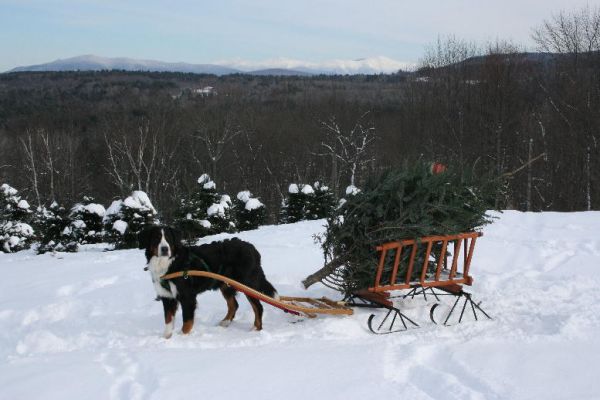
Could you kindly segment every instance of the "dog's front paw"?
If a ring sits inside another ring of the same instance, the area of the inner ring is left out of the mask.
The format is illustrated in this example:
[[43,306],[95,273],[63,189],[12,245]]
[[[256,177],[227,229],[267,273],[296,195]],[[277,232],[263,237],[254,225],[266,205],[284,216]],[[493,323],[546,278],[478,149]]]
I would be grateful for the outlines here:
[[193,327],[193,321],[184,321],[182,328],[182,334],[189,334],[191,331]]
[[172,318],[170,322],[165,325],[165,329],[163,335],[164,338],[167,339],[171,338],[174,330],[174,321]]
[[220,320],[219,326],[226,328],[226,327],[230,326],[230,325],[232,321],[230,320],[222,320],[221,322]]

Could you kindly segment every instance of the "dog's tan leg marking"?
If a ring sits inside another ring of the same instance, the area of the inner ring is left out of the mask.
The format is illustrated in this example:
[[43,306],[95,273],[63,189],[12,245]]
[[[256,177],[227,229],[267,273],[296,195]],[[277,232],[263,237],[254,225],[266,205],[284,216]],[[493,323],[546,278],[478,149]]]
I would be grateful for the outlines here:
[[193,328],[194,322],[193,320],[189,320],[191,321],[186,321],[183,323],[182,332],[184,334],[189,334]]
[[174,312],[172,311],[168,311],[165,316],[165,324],[169,324],[173,321],[174,317]]
[[252,307],[255,315],[254,328],[254,329],[258,331],[262,330],[262,316],[263,308],[259,300],[256,299],[249,296],[246,296]]
[[174,325],[174,317],[175,313],[172,311],[168,311],[165,315],[165,325],[164,338],[168,339],[172,336]]
[[235,292],[233,292],[225,285],[220,288],[220,289],[227,303],[228,310],[226,315],[220,323],[219,326],[227,327],[235,317],[236,312],[238,308],[238,304],[235,298]]

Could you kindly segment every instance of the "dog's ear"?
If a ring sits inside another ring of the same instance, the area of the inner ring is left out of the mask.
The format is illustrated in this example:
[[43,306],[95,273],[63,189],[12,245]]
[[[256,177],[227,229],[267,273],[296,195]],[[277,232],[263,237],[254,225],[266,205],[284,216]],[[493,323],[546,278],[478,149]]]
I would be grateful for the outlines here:
[[148,247],[150,243],[151,235],[153,228],[151,227],[146,227],[138,233],[138,248],[140,249],[144,249]]
[[175,248],[178,249],[182,246],[181,242],[182,238],[182,232],[177,229],[169,227],[166,228],[166,229],[171,238],[171,242],[172,241]]

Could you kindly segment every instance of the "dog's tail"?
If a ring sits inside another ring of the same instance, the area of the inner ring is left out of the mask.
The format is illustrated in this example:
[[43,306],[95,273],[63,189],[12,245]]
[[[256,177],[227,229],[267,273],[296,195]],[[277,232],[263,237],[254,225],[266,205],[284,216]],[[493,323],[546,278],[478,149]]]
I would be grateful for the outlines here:
[[266,278],[263,271],[261,265],[261,256],[257,249],[252,246],[253,251],[256,265],[258,265],[261,272],[260,275],[261,275],[258,290],[262,293],[278,300],[279,296],[276,290],[270,282]]
[[276,290],[270,282],[264,277],[260,283],[259,291],[266,295],[279,300],[279,296]]

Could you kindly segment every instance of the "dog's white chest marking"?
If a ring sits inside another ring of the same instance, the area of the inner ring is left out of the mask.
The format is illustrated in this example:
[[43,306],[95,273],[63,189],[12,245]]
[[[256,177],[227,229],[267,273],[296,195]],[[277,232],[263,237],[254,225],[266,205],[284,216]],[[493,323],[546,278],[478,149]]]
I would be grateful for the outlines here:
[[176,298],[177,292],[175,285],[169,281],[167,285],[159,278],[167,272],[169,267],[173,260],[171,258],[171,248],[164,235],[164,230],[161,229],[162,237],[158,247],[160,255],[161,248],[165,247],[169,249],[167,254],[162,256],[153,256],[148,263],[148,268],[151,273],[152,281],[156,292],[159,297]]
[[150,260],[148,264],[149,271],[151,272],[152,281],[156,292],[159,297],[175,298],[177,293],[175,286],[170,281],[168,287],[169,285],[170,290],[168,290],[164,287],[160,278],[162,276],[166,273],[173,259],[166,257],[159,257],[153,256]]

